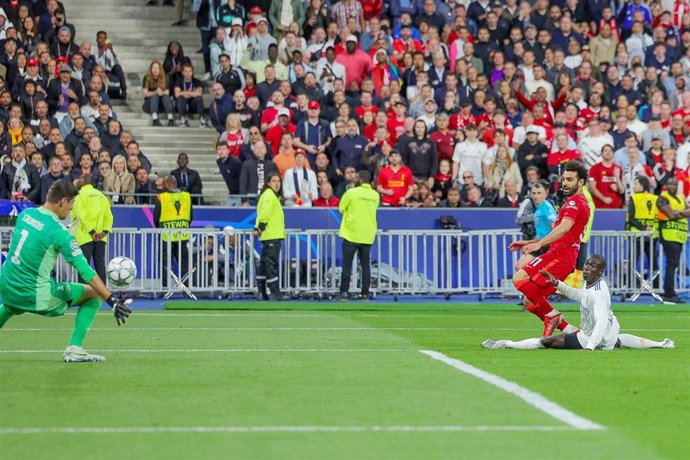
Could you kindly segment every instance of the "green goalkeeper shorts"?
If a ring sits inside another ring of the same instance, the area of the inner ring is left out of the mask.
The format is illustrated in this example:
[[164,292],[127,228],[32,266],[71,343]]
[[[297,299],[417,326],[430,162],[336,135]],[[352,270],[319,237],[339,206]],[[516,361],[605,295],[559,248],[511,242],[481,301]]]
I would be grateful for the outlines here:
[[83,297],[85,289],[85,285],[80,283],[60,282],[51,281],[51,294],[48,300],[39,304],[31,305],[23,305],[19,307],[5,304],[4,305],[7,310],[14,315],[20,315],[24,313],[32,313],[47,317],[53,317],[62,316],[68,308],[78,303]]

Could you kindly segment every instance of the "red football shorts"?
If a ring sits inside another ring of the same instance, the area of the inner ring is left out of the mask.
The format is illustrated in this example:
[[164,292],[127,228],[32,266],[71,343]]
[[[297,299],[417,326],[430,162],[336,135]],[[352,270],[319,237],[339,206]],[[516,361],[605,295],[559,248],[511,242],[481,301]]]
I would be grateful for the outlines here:
[[557,280],[564,281],[573,271],[575,267],[571,264],[561,262],[553,252],[550,251],[533,259],[522,268],[529,276],[531,280],[544,289],[544,297],[548,297],[556,292],[557,288],[548,283],[545,277],[541,275],[540,270],[545,270],[551,273]]

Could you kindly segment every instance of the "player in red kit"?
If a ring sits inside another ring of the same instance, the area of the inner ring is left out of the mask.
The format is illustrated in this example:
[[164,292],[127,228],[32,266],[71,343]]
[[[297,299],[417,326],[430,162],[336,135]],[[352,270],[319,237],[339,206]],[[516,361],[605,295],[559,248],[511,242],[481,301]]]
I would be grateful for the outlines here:
[[562,189],[567,199],[560,209],[552,231],[540,240],[524,240],[511,243],[508,248],[513,251],[521,250],[524,254],[530,254],[548,247],[545,253],[534,258],[520,269],[513,277],[515,287],[526,296],[526,309],[540,318],[544,323],[543,336],[550,336],[556,328],[567,333],[575,332],[576,328],[568,324],[561,313],[553,308],[547,298],[557,290],[540,274],[541,269],[550,272],[562,282],[575,268],[581,241],[584,234],[590,213],[589,205],[583,192],[588,176],[586,166],[580,160],[574,160],[565,164],[562,175]]

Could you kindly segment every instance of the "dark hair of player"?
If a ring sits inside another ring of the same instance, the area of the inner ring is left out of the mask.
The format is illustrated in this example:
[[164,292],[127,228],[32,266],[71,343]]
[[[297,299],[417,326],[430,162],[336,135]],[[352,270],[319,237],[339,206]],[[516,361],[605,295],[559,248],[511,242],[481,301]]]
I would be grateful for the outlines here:
[[563,172],[569,171],[570,172],[576,172],[579,180],[583,180],[586,184],[588,177],[588,172],[586,167],[584,163],[578,160],[572,160],[566,163],[564,167]]
[[57,204],[63,199],[73,200],[78,194],[78,190],[70,181],[66,180],[59,180],[55,181],[48,191],[46,200],[48,203]]

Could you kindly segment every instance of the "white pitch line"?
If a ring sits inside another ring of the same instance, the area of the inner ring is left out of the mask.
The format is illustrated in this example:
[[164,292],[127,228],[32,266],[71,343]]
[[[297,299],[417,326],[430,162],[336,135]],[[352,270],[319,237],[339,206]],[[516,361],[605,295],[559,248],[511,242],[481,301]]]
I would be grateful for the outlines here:
[[[529,331],[534,331],[534,328],[481,328],[459,327],[289,327],[195,327],[131,327],[93,327],[90,331],[141,331],[145,332],[152,331],[262,331],[274,332],[289,331],[413,331],[447,332],[459,331],[469,332],[508,331],[512,332]],[[72,331],[72,328],[2,328],[3,331],[23,332],[24,331],[36,332],[57,331]],[[656,332],[690,332],[690,329],[667,329],[645,328],[626,328],[625,331]]]
[[508,393],[516,396],[537,409],[577,430],[605,430],[605,427],[578,415],[566,409],[554,402],[537,393],[527,389],[515,383],[470,365],[460,360],[448,357],[448,356],[439,352],[431,350],[419,350],[419,352],[453,367],[460,371],[478,378]]
[[[89,349],[93,352],[116,353],[403,353],[416,351],[412,349]],[[65,350],[52,350],[44,349],[40,350],[22,349],[16,349],[14,350],[0,350],[0,354],[10,354],[55,353],[60,353]]]
[[188,426],[116,427],[65,427],[43,428],[0,428],[0,435],[89,434],[174,433],[312,433],[335,432],[477,432],[500,431],[537,431],[541,432],[568,431],[573,428],[565,426],[498,426],[484,425],[478,426],[442,425],[440,426]]

